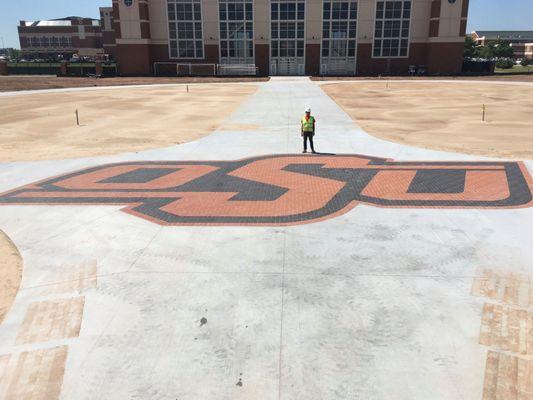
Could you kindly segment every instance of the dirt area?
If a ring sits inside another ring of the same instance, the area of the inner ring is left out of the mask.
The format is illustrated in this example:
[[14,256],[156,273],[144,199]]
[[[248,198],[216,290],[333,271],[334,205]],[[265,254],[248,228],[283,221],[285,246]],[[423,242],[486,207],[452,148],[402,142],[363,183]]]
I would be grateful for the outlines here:
[[19,289],[22,276],[22,259],[16,247],[6,235],[0,229],[0,324],[1,324],[10,308]]
[[448,77],[446,76],[422,77],[394,76],[380,77],[382,78],[372,77],[311,77],[311,80],[318,81],[358,81],[391,80],[412,80],[416,81],[425,80],[466,80],[495,81],[505,81],[528,82],[533,82],[533,74],[515,74],[503,75],[495,74],[497,75],[479,76],[454,76]]
[[245,82],[266,81],[270,78],[255,77],[229,78],[205,77],[177,77],[171,78],[157,77],[122,77],[98,79],[86,77],[74,77],[70,78],[50,76],[0,76],[0,92],[11,91],[29,90],[50,89],[66,88],[87,87],[110,86],[137,85],[168,84],[184,83]]
[[[409,82],[343,83],[322,85],[321,88],[329,95],[368,133],[383,139],[418,147],[505,158],[533,159],[533,87],[506,85]],[[482,122],[482,104],[486,104],[486,121]]]
[[[173,87],[151,87],[89,91],[70,93],[43,93],[28,95],[0,97],[0,135],[2,142],[0,149],[0,161],[16,161],[54,159],[107,155],[169,146],[197,139],[210,133],[246,99],[257,90],[258,84],[196,84],[189,86],[188,93],[185,86]],[[79,110],[80,126],[76,125],[75,109]]]
[[224,124],[220,129],[224,131],[234,131],[232,132],[239,131],[256,131],[262,128],[258,125],[248,124]]

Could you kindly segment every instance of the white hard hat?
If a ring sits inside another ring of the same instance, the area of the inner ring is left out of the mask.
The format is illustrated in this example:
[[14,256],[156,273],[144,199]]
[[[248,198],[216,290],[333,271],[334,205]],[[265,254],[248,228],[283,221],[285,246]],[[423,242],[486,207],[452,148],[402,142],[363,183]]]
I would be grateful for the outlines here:
[[305,113],[311,113],[311,109],[312,108],[308,107],[305,109]]

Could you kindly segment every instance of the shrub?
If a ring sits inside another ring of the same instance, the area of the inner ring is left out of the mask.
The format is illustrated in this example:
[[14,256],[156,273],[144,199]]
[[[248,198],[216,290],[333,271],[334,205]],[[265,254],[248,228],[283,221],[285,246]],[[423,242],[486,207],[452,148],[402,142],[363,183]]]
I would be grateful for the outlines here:
[[533,61],[532,59],[524,58],[522,59],[520,64],[524,67],[528,66],[529,65],[533,65]]
[[496,63],[496,67],[500,69],[510,69],[514,67],[515,63],[512,59],[506,58],[499,58]]

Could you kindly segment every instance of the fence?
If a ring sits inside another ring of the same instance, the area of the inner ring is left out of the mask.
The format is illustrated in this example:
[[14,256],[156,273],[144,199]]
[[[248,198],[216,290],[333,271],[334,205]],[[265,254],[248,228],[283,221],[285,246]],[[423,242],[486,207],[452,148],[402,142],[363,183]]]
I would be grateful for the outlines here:
[[59,74],[60,70],[60,63],[39,63],[28,62],[24,63],[7,63],[7,70],[9,75],[55,75]]
[[154,75],[159,76],[231,76],[257,75],[258,69],[255,65],[251,64],[206,64],[184,63],[162,62],[156,62],[154,65]]
[[161,62],[155,62],[154,65],[154,75],[162,77],[169,76],[167,77],[178,76],[177,63]]
[[102,64],[102,69],[104,78],[105,77],[114,77],[118,75],[118,69],[117,64],[112,63],[110,64]]
[[332,59],[320,65],[320,75],[341,76],[354,76],[356,72],[356,64],[355,59],[344,59],[338,60]]
[[188,63],[190,64],[177,64],[177,76],[213,76],[217,74],[216,71],[217,71],[216,64],[194,64]]
[[[61,75],[61,63],[45,63],[23,62],[21,63],[7,63],[7,71],[9,75]],[[67,65],[66,76],[72,76],[81,77],[96,74],[96,63],[68,63]],[[117,76],[117,66],[113,63],[102,63],[102,75],[106,77]]]
[[257,75],[258,68],[253,64],[218,64],[218,75],[226,76],[231,75],[241,76],[248,75],[254,76]]
[[494,73],[495,69],[496,63],[495,61],[475,60],[465,60],[463,63],[462,72],[468,74],[468,73],[473,74],[490,74]]
[[66,75],[69,76],[76,76],[81,77],[79,76],[95,75],[96,73],[96,67],[94,63],[69,63],[67,66],[67,71]]

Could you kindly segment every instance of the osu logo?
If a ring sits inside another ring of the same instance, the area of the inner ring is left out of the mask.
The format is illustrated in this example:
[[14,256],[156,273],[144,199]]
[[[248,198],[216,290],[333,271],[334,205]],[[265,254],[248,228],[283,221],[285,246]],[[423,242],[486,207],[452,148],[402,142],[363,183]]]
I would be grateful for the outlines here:
[[0,195],[0,204],[113,204],[126,205],[125,212],[162,224],[175,225],[285,225],[306,223],[335,216],[347,211],[360,203],[384,207],[481,208],[508,208],[532,206],[532,181],[525,166],[518,162],[394,162],[389,160],[359,155],[315,156],[278,155],[246,159],[237,161],[135,162],[98,166],[29,185]]

